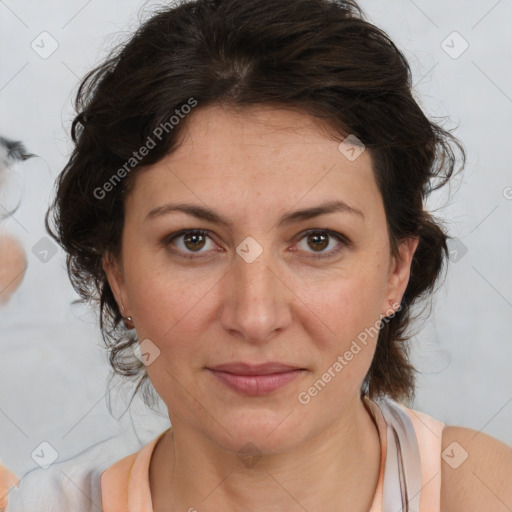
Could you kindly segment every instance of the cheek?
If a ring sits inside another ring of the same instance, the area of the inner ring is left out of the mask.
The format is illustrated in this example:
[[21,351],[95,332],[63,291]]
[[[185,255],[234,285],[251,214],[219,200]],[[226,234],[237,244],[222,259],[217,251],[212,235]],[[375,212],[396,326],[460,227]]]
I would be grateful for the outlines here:
[[311,339],[315,340],[321,357],[315,377],[320,379],[325,383],[333,381],[333,385],[327,386],[332,390],[324,395],[325,399],[332,393],[340,393],[341,389],[346,390],[359,387],[368,370],[373,358],[380,328],[380,315],[384,288],[379,285],[379,275],[368,273],[355,277],[335,280],[323,289],[321,294],[310,294],[304,302],[314,304],[313,311],[320,320],[318,327],[326,334],[322,342],[314,332],[310,332]]
[[380,318],[382,303],[385,297],[385,285],[383,277],[376,272],[361,269],[349,276],[334,278],[329,282],[325,280],[322,287],[318,288],[303,295],[303,301],[319,318],[336,343],[350,344],[351,340],[357,337],[359,333],[375,325]]
[[209,317],[208,292],[212,287],[211,283],[191,278],[183,278],[178,275],[171,278],[162,274],[146,272],[147,279],[133,280],[130,290],[130,303],[134,314],[137,336],[140,341],[148,339],[158,348],[158,357],[146,367],[149,379],[157,392],[173,411],[181,411],[186,403],[190,404],[190,397],[187,392],[194,389],[196,372],[205,365],[203,340]]
[[[332,280],[330,284],[325,283],[322,294],[309,294],[312,301],[316,300],[313,317],[317,317],[315,324],[318,330],[315,334],[312,329],[309,333],[318,355],[313,374],[298,391],[297,400],[304,408],[299,410],[310,415],[326,418],[334,421],[338,414],[353,397],[358,395],[363,381],[372,362],[379,333],[380,309],[380,294],[379,287],[375,285],[375,277],[361,274],[357,277]],[[319,337],[318,332],[326,333]]]
[[174,267],[166,261],[163,253],[156,256],[147,251],[139,251],[127,256],[124,264],[128,299],[136,320],[137,330],[146,337],[158,339],[164,339],[168,333],[176,329],[183,321],[187,321],[201,310],[203,300],[215,283],[212,273],[196,268],[187,269]]
[[151,265],[151,259],[135,258],[130,262],[126,261],[125,269],[128,295],[135,322],[138,339],[142,341],[148,339],[157,346],[160,352],[157,361],[147,368],[151,380],[158,388],[158,382],[166,378],[167,373],[180,378],[180,382],[186,385],[189,378],[191,369],[203,367],[205,362],[201,357],[205,354],[199,350],[203,344],[204,334],[212,320],[214,311],[215,287],[219,277],[198,269],[187,271],[182,270],[171,272]]

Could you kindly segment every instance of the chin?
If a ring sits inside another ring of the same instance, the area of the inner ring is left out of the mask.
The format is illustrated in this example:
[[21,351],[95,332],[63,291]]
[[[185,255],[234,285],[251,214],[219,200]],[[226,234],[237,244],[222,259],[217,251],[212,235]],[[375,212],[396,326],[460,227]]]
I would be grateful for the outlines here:
[[254,410],[250,412],[242,411],[238,414],[224,415],[222,423],[223,428],[214,423],[215,432],[210,432],[216,440],[216,444],[227,450],[237,453],[254,450],[262,454],[270,454],[284,452],[292,448],[299,443],[307,433],[302,431],[306,429],[304,422],[296,425],[297,415],[288,410],[284,410],[278,413],[273,411],[260,411]]

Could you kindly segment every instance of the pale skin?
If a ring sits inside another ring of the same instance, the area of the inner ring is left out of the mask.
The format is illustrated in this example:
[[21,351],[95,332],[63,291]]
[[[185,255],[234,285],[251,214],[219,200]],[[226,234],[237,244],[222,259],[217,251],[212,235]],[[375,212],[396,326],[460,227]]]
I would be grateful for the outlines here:
[[[369,510],[378,478],[380,452],[378,432],[358,393],[374,355],[376,337],[306,406],[297,401],[298,393],[308,389],[348,348],[357,335],[390,313],[390,303],[400,303],[409,279],[411,261],[419,239],[409,237],[400,244],[400,259],[391,255],[383,202],[374,177],[369,150],[351,162],[338,149],[338,143],[311,116],[263,106],[240,112],[214,105],[191,114],[179,148],[137,176],[134,188],[127,197],[120,259],[105,257],[104,268],[123,316],[132,316],[139,340],[150,339],[161,353],[147,368],[150,380],[168,408],[172,428],[156,446],[150,467],[150,485],[154,510],[244,511]],[[277,361],[307,369],[299,378],[269,396],[247,397],[229,389],[212,376],[206,367],[236,361],[255,363]],[[172,202],[188,203],[213,210],[231,222],[230,227],[177,211],[147,218],[149,211]],[[338,211],[280,225],[282,215],[337,200],[361,212]],[[450,511],[458,510],[458,471],[443,472],[443,499]],[[512,471],[512,458],[504,444],[482,434],[475,438],[472,455],[478,462],[480,446],[489,443],[502,453],[503,468]],[[249,236],[261,246],[263,252],[249,264],[235,250]],[[252,467],[245,466],[236,455],[245,444],[252,443],[263,457]],[[169,237],[183,230],[205,230],[207,235],[187,242],[187,236]],[[332,236],[319,240],[307,230],[338,233],[350,241],[347,245]],[[512,499],[498,478],[491,482],[512,505]],[[469,429],[445,428],[447,440]],[[470,504],[463,510],[481,510]]]

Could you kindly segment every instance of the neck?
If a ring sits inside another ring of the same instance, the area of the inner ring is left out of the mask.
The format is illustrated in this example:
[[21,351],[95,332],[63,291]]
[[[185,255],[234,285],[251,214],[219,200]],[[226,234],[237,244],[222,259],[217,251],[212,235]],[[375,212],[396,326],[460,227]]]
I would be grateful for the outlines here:
[[242,510],[256,512],[281,510],[366,511],[370,508],[379,476],[380,458],[380,446],[377,428],[361,399],[357,397],[345,409],[336,422],[329,425],[320,433],[288,451],[276,454],[262,454],[261,458],[247,459],[245,466],[235,453],[226,452],[206,438],[177,420],[172,420],[173,428],[164,434],[155,448],[150,467],[150,485],[154,512],[166,510],[197,510],[204,512],[223,510],[227,512]]

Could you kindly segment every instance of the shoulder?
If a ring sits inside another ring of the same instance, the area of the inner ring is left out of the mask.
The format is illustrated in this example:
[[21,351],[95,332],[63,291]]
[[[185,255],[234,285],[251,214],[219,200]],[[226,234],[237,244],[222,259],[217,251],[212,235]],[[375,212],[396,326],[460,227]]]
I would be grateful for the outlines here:
[[88,447],[81,452],[69,458],[57,461],[45,469],[37,467],[31,469],[20,475],[20,486],[11,490],[7,506],[7,512],[36,511],[67,511],[96,512],[101,509],[101,499],[100,476],[105,469],[134,449],[134,440],[122,436],[118,436],[101,441]]
[[138,477],[147,477],[152,454],[157,443],[167,431],[166,430],[141,447],[136,451],[118,460],[103,471],[101,475],[101,482],[102,488],[116,488],[125,484],[133,472]]
[[484,433],[468,428],[453,426],[446,426],[443,430],[442,436],[441,471],[441,510],[448,510],[452,512],[475,512],[483,510],[489,510],[495,512],[510,512],[512,508],[512,447]]
[[112,465],[102,472],[100,479],[102,510],[108,512],[118,510],[122,510],[123,507],[128,508],[128,485],[132,468],[137,457],[140,452],[137,452],[123,458]]
[[123,489],[127,483],[135,461],[140,456],[141,450],[131,454],[119,460],[104,470],[101,475],[101,487],[103,490],[108,489]]
[[166,431],[164,431],[137,451],[119,460],[103,471],[100,478],[102,510],[105,512],[121,512],[129,509],[129,502],[135,498],[140,505],[138,510],[150,510],[150,506],[151,500],[149,482],[149,469],[153,451],[156,445]]

